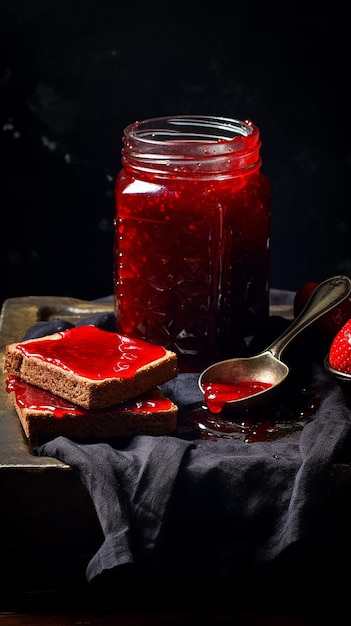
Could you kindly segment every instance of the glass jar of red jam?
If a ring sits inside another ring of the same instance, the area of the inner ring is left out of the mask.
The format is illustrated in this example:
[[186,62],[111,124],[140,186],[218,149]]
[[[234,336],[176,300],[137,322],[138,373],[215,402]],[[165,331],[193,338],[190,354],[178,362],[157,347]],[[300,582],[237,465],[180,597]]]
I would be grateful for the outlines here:
[[259,130],[251,121],[205,116],[170,116],[135,122],[124,129],[121,169],[116,179],[115,192],[116,207],[114,257],[114,298],[118,332],[145,339],[173,350],[177,353],[181,371],[196,371],[216,360],[243,354],[252,337],[263,328],[269,313],[269,252],[271,187],[268,179],[261,171]]

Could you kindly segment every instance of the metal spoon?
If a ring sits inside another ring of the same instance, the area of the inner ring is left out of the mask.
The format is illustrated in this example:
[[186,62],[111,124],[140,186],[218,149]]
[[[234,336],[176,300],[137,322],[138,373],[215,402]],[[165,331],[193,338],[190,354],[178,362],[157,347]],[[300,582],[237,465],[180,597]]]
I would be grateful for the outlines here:
[[[216,411],[223,407],[233,409],[242,409],[258,405],[270,399],[277,389],[289,374],[289,368],[281,359],[282,352],[296,336],[323,315],[349,296],[351,289],[351,280],[346,276],[341,275],[330,278],[319,284],[311,296],[305,307],[280,337],[262,352],[257,355],[246,358],[233,358],[218,362],[205,369],[199,377],[198,383],[201,390],[204,394],[208,405],[208,386],[224,386],[227,394],[221,398],[221,391],[218,392],[217,405]],[[255,393],[238,396],[236,387],[249,382],[268,384],[267,388]],[[233,390],[233,400],[230,394],[231,386]]]

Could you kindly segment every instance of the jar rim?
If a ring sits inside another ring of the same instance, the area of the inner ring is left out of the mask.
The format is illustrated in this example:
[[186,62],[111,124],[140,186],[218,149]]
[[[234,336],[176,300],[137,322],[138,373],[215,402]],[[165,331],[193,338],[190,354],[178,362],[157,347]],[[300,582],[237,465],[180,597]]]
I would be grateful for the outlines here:
[[201,115],[177,115],[152,118],[141,121],[136,121],[125,128],[124,132],[122,154],[122,164],[132,170],[167,177],[172,171],[178,178],[193,176],[196,171],[198,177],[215,176],[224,177],[233,176],[236,171],[253,171],[261,166],[259,152],[261,144],[258,128],[249,120],[244,121],[230,118]]
[[174,145],[174,143],[205,143],[214,144],[235,142],[240,144],[242,139],[247,140],[250,136],[257,141],[259,133],[258,129],[252,121],[248,119],[243,120],[218,116],[200,115],[174,115],[149,118],[141,121],[136,121],[124,128],[124,135],[131,140],[136,140],[146,145]]

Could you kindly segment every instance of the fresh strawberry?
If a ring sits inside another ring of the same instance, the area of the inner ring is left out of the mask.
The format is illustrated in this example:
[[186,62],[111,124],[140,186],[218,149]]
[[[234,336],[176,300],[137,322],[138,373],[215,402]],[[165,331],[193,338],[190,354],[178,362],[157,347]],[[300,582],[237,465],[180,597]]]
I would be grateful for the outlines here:
[[349,374],[351,374],[351,318],[344,325],[334,338],[331,345],[329,353],[329,363],[335,370]]
[[[347,298],[317,320],[314,325],[317,330],[325,335],[326,337],[333,338],[343,326],[351,317],[351,300]],[[306,282],[296,291],[294,302],[294,316],[296,317],[302,311],[310,297],[318,285],[316,282]]]

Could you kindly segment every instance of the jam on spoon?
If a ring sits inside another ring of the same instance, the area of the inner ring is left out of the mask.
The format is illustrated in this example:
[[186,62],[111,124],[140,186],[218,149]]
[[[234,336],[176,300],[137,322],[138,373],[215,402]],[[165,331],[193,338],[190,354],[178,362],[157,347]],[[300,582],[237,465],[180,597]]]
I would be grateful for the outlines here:
[[238,381],[230,384],[218,383],[209,383],[204,386],[204,390],[206,405],[212,413],[217,413],[221,412],[224,404],[229,401],[241,399],[258,393],[272,386],[272,384],[268,382],[261,382],[253,380],[249,380],[245,381]]
[[[219,406],[234,409],[255,406],[268,400],[276,391],[289,374],[289,367],[281,359],[282,352],[297,335],[324,314],[350,295],[351,289],[351,280],[346,276],[340,275],[328,279],[321,283],[312,294],[305,307],[278,339],[262,352],[257,355],[247,358],[234,358],[218,362],[205,369],[200,376],[198,382],[200,388],[203,393],[208,395],[208,385],[217,385],[215,403],[210,397],[210,404],[217,412]],[[241,392],[243,383],[247,386],[246,393],[238,393],[238,388]],[[252,383],[265,386],[255,390]],[[220,393],[221,385],[225,394]]]

